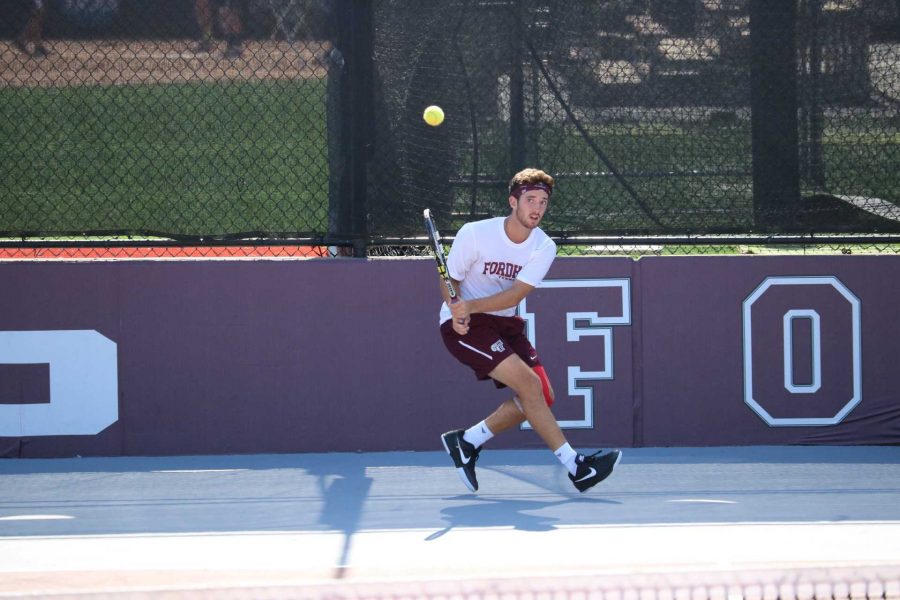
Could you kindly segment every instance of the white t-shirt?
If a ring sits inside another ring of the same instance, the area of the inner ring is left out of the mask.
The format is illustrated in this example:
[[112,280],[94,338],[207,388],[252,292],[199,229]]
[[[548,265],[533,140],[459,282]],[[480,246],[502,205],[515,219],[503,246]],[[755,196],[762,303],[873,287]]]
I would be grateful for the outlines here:
[[[516,279],[536,288],[545,277],[556,255],[556,243],[539,228],[533,229],[525,241],[517,244],[509,239],[504,228],[505,216],[465,224],[458,232],[450,250],[447,260],[449,276],[460,282],[458,293],[464,300],[469,300],[487,297],[510,288]],[[441,307],[440,324],[452,318],[449,308],[445,302]],[[501,316],[515,316],[516,306],[489,313]]]

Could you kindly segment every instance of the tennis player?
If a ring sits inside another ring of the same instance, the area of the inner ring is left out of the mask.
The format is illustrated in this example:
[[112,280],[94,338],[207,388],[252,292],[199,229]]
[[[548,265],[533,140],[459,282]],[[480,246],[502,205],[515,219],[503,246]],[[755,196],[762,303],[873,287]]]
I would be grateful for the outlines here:
[[543,280],[556,255],[556,245],[539,227],[553,191],[554,179],[540,169],[528,168],[517,173],[510,182],[508,200],[511,210],[509,215],[465,224],[458,232],[447,258],[449,275],[460,299],[452,304],[446,286],[441,286],[444,301],[440,315],[440,331],[446,347],[455,358],[472,369],[479,380],[492,380],[498,388],[509,387],[515,394],[485,419],[466,430],[455,430],[442,434],[442,441],[464,484],[473,492],[479,488],[474,467],[483,445],[494,436],[527,420],[568,471],[570,479],[579,491],[583,492],[609,477],[622,455],[618,450],[601,451],[588,456],[576,452],[566,440],[550,408],[554,401],[554,392],[537,354],[525,334],[525,322],[515,314],[517,305]]
[[31,0],[27,21],[23,29],[15,39],[14,44],[21,52],[35,59],[41,59],[47,57],[48,51],[43,42],[43,32],[44,22],[47,11],[47,6],[45,0]]
[[208,53],[212,51],[214,44],[214,35],[216,27],[217,19],[227,44],[223,57],[230,59],[240,58],[242,51],[242,40],[244,31],[242,15],[244,11],[245,0],[195,0],[194,9],[197,22],[201,30],[201,39],[195,51],[199,53]]

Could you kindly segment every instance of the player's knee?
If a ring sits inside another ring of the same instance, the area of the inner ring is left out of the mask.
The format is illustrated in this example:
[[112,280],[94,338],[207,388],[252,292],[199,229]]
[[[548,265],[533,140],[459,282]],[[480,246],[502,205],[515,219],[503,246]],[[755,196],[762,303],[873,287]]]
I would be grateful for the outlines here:
[[555,397],[546,372],[542,366],[532,367],[533,377],[530,377],[526,387],[520,392],[523,402],[545,403],[549,407],[553,405]]
[[533,406],[544,401],[543,390],[541,380],[537,374],[533,373],[521,386],[517,391],[522,403],[526,408],[529,404]]

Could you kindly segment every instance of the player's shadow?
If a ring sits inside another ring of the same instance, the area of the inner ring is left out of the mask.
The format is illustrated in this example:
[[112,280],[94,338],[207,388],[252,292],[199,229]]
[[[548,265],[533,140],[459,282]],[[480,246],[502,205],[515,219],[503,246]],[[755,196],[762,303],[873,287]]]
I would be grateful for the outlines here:
[[319,476],[318,484],[324,505],[318,522],[327,529],[339,531],[343,534],[343,541],[339,555],[336,560],[335,578],[339,579],[345,576],[354,536],[358,530],[364,507],[374,480],[365,474],[365,467],[360,464],[338,464],[322,469],[313,468],[308,471]]
[[542,501],[464,496],[446,499],[453,500],[464,498],[474,500],[469,504],[446,507],[441,512],[442,518],[448,524],[443,528],[429,535],[425,541],[431,541],[439,538],[455,528],[470,527],[512,527],[517,530],[538,532],[554,530],[559,518],[549,515],[531,514],[535,511],[565,504],[583,502],[611,504],[621,504],[617,501],[597,499],[567,499],[547,502]]

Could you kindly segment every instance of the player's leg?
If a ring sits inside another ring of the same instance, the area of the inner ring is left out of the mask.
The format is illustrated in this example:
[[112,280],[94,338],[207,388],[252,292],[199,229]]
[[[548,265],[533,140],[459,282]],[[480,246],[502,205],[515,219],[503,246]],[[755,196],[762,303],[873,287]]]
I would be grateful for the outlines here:
[[541,377],[516,354],[512,354],[507,357],[490,372],[489,376],[509,387],[515,392],[525,417],[534,429],[551,450],[555,451],[567,442],[552,412],[544,395]]
[[242,4],[241,0],[225,0],[221,9],[221,16],[223,31],[227,44],[225,55],[228,58],[236,58],[240,56],[242,52],[243,26],[242,9]]
[[[497,410],[489,416],[484,421],[492,435],[496,435],[504,431],[517,427],[527,420],[519,397],[513,397],[499,406]],[[551,407],[555,400],[555,394],[552,387],[542,367],[532,367],[542,380],[544,397],[546,403]]]
[[214,34],[215,12],[213,0],[195,0],[194,5],[195,16],[200,32],[201,39],[195,51],[202,52],[207,52],[212,51]]
[[[472,316],[468,333],[462,336],[455,332],[450,321],[443,323],[440,330],[446,348],[459,362],[471,368],[479,380],[490,380],[488,373],[512,351],[507,345],[496,343],[502,338],[497,319],[491,315],[477,314]],[[482,445],[494,435],[485,420],[466,429],[458,429],[445,432],[441,437],[442,443],[452,460],[460,478],[470,491],[477,491],[478,485],[475,470],[475,463],[478,458]],[[498,417],[498,422],[509,423],[521,422],[521,418],[511,401],[501,406],[495,413]]]
[[611,474],[621,457],[620,450],[601,451],[589,456],[577,453],[566,440],[550,408],[553,401],[553,392],[542,368],[533,368],[528,366],[519,355],[513,354],[498,365],[490,375],[517,392],[517,396],[528,421],[569,472],[569,477],[577,489],[583,492],[604,480]]
[[518,426],[526,420],[523,410],[519,407],[520,403],[517,398],[511,398],[504,402],[490,415],[484,421],[484,422],[493,436]]
[[[495,436],[505,431],[518,426],[526,420],[521,402],[517,397],[506,400],[490,415],[482,421],[464,430],[456,430],[448,432],[442,435],[442,441],[447,451],[453,459],[462,480],[471,491],[476,491],[478,487],[477,478],[475,474],[475,463],[484,444]],[[550,403],[552,404],[552,389],[547,381],[547,388],[551,397]]]
[[[43,44],[43,24],[46,13],[46,4],[45,0],[32,0],[27,21],[22,31],[15,41],[17,46],[22,52],[30,55],[36,58],[42,58],[47,56],[47,51]],[[28,49],[29,43],[33,47],[33,51]]]
[[444,447],[453,460],[460,478],[470,491],[477,491],[478,485],[475,469],[475,464],[481,451],[482,445],[495,435],[520,424],[525,420],[524,414],[513,399],[509,399],[498,407],[489,417],[465,430],[461,429],[445,432],[441,437]]
[[618,451],[586,457],[575,452],[565,439],[549,407],[554,401],[553,390],[533,348],[524,336],[522,323],[477,313],[472,319],[468,333],[464,337],[455,333],[449,321],[441,325],[441,335],[448,350],[457,360],[473,369],[478,379],[492,378],[500,387],[507,386],[516,391],[516,398],[506,401],[485,420],[465,430],[460,429],[447,432],[441,436],[443,445],[453,461],[460,478],[470,491],[478,490],[475,467],[482,445],[496,434],[522,423],[526,418],[568,471],[573,482],[579,490],[584,491],[609,475],[618,459]]

